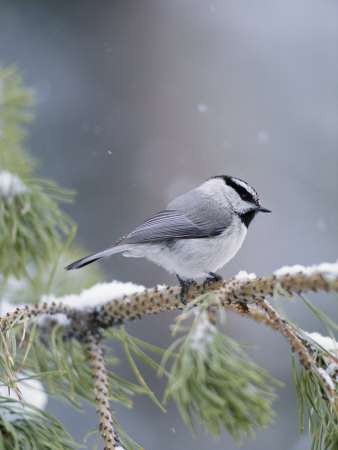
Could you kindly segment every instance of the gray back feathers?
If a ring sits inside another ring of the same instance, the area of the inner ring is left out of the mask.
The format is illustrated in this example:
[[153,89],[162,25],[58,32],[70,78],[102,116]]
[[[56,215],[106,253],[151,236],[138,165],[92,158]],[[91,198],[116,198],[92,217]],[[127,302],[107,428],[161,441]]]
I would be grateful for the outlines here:
[[[148,220],[143,223],[130,233],[117,241],[114,246],[129,244],[136,244],[159,240],[179,239],[203,238],[220,235],[230,224],[232,219],[230,212],[225,206],[224,183],[220,180],[208,180],[208,189],[204,189],[204,183],[200,186],[178,197],[170,203],[165,211],[160,212]],[[210,189],[210,184],[215,181],[215,189]]]

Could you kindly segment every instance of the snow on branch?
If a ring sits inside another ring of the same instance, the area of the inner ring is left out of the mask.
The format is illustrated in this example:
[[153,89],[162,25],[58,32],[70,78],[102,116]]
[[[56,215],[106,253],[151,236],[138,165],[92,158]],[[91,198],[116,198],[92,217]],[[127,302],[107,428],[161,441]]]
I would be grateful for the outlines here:
[[0,171],[0,194],[7,202],[11,203],[16,195],[20,194],[28,189],[26,186],[18,176],[7,171]]

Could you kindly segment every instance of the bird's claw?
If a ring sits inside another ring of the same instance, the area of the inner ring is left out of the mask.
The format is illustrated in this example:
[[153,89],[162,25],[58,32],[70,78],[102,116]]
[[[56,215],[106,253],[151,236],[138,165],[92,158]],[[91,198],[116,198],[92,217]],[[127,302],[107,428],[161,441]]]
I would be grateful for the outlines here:
[[180,299],[183,305],[186,305],[186,300],[185,302],[184,298],[188,291],[190,286],[195,283],[195,280],[191,279],[184,280],[182,279],[177,275],[176,276],[181,286],[180,295]]
[[209,272],[209,274],[210,276],[205,279],[203,283],[203,289],[205,290],[208,285],[215,282],[223,280],[222,276],[219,275],[213,272]]

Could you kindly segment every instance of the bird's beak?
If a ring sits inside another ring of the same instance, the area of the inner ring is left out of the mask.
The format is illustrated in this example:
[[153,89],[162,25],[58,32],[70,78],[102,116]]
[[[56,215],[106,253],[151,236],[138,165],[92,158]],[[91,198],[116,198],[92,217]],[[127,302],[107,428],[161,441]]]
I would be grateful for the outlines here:
[[260,207],[260,205],[257,209],[257,211],[265,213],[271,213],[271,210],[267,209],[263,207]]

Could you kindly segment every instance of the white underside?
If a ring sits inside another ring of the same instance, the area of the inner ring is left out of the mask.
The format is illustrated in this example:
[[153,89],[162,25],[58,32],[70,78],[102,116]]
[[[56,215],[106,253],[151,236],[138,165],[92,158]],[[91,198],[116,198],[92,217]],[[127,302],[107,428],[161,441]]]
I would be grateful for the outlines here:
[[199,278],[207,276],[209,272],[216,272],[228,262],[237,252],[240,248],[243,242],[247,232],[247,228],[243,223],[235,221],[233,225],[220,235],[216,237],[195,239],[185,239],[177,240],[171,247],[163,243],[154,243],[138,244],[130,248],[122,254],[125,256],[132,257],[145,257],[151,261],[161,266],[171,273],[175,273],[184,279],[193,278]]

